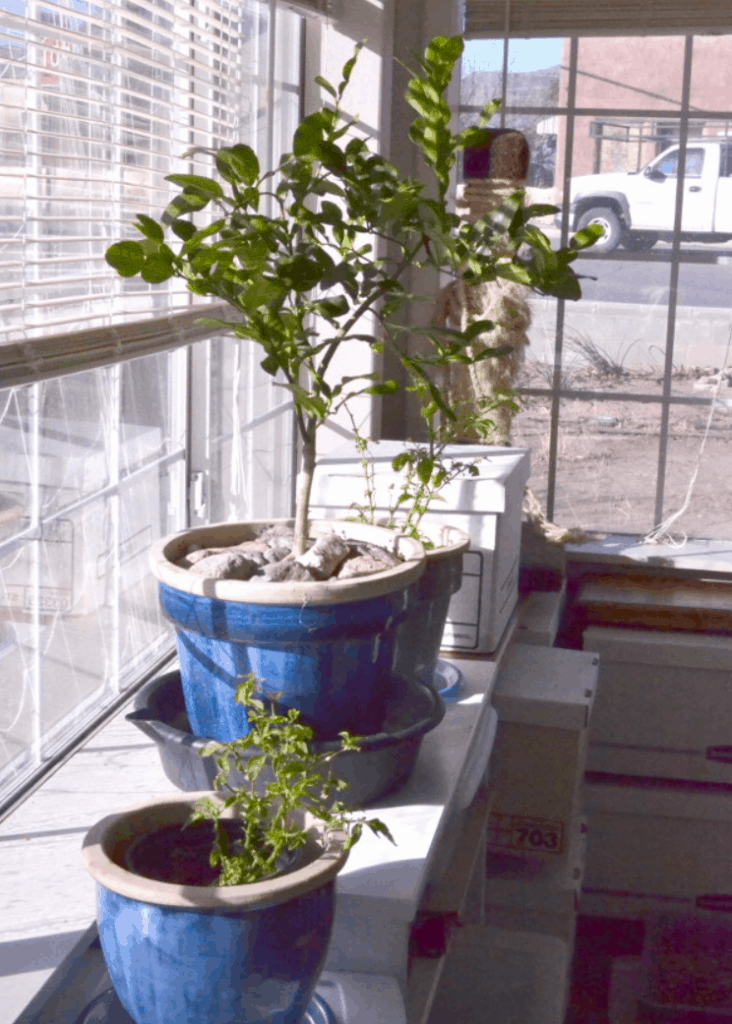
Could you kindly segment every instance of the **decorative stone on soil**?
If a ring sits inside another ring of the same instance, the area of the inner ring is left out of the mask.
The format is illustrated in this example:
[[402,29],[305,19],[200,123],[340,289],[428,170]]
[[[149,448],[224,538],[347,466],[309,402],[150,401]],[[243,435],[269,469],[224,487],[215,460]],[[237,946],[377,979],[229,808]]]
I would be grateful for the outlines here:
[[212,579],[236,579],[253,582],[320,581],[331,579],[345,579],[370,575],[398,565],[402,559],[387,550],[363,541],[348,541],[333,533],[321,537],[298,560],[291,557],[294,538],[292,528],[281,523],[268,528],[255,540],[249,540],[227,548],[205,548],[193,543],[177,564],[195,574]]

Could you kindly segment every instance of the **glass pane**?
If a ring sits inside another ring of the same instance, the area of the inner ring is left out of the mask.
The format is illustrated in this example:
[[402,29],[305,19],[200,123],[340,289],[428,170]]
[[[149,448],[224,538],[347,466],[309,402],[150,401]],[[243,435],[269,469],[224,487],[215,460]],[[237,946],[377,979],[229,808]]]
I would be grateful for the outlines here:
[[[0,438],[4,447],[0,547],[0,713],[6,728],[0,739],[0,799],[64,745],[173,645],[170,630],[160,619],[155,586],[147,566],[147,552],[154,539],[185,524],[183,424],[186,404],[186,350],[138,359],[127,366],[101,369],[11,391],[0,392]],[[12,537],[38,521],[30,538],[15,542]],[[120,483],[119,474],[135,474]]]
[[181,498],[184,492],[184,457],[182,451],[178,460],[166,468],[155,467],[120,487],[119,515],[120,661],[120,685],[124,687],[134,682],[143,670],[155,661],[171,643],[170,625],[162,616],[159,609],[158,586],[149,568],[148,554],[151,544],[160,537],[185,527],[185,508]]
[[211,443],[210,522],[243,518],[252,519],[291,516],[291,458],[293,439],[289,393],[274,383],[273,379],[260,368],[261,352],[256,345],[227,339],[212,341],[211,408],[212,412]]
[[693,42],[693,54],[690,104],[692,109],[732,111],[732,85],[728,71],[732,57],[732,35],[695,36]]
[[167,352],[123,363],[121,371],[120,475],[124,476],[157,458],[185,445],[184,420],[176,405],[181,396],[181,353],[174,358]]
[[668,527],[673,538],[694,537],[718,539],[732,537],[732,485],[726,472],[720,472],[720,468],[729,466],[732,455],[732,402],[725,396],[726,386],[715,395],[716,383],[708,382],[697,395],[703,394],[714,403],[708,435],[705,440],[711,405],[673,406],[670,414],[664,498],[664,520],[685,509]]
[[[554,521],[562,526],[593,530],[629,533],[644,533],[651,529],[655,494],[652,482],[658,457],[659,409],[656,404],[621,401],[575,400],[565,398],[560,405],[560,433],[557,463],[557,484]],[[527,408],[515,419],[512,440],[516,446],[532,448],[532,476],[529,483],[542,502],[546,502],[549,446],[549,398],[528,400]]]
[[[581,38],[578,42],[576,101],[577,107],[665,110],[680,109],[682,84],[685,36],[662,36]],[[562,63],[565,68],[569,65],[569,40],[566,40]]]
[[21,424],[28,422],[31,403],[35,401],[35,392],[29,387],[0,390],[0,450],[2,454],[0,461],[0,541],[16,534],[27,528],[31,505],[30,483],[31,477],[31,439],[21,428]]
[[31,615],[25,607],[26,587],[21,574],[30,557],[30,544],[15,548],[6,548],[0,558],[0,793],[18,777],[33,759],[30,748],[34,738],[37,720],[38,697],[35,687],[35,642]]

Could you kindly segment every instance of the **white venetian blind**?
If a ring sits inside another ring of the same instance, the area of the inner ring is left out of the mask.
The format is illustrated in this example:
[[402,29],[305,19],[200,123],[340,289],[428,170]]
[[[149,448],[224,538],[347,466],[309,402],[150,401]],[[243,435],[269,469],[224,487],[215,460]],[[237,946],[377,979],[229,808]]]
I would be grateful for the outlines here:
[[137,355],[152,350],[199,336],[190,316],[191,297],[179,281],[148,285],[138,279],[120,279],[103,260],[107,245],[126,237],[140,237],[130,225],[138,212],[160,215],[175,188],[163,179],[169,173],[211,173],[212,161],[206,154],[180,159],[192,147],[215,148],[241,140],[253,145],[265,159],[276,91],[269,66],[271,33],[276,30],[274,4],[249,0],[0,0],[0,386],[22,380],[22,361],[27,361],[27,380],[47,375],[48,366],[64,364],[64,350],[83,364],[85,352],[97,351],[97,364],[124,357],[125,345]]
[[585,36],[626,36],[629,32],[653,35],[716,32],[729,32],[732,28],[732,3],[727,0],[618,0],[492,0],[464,0],[465,33],[468,38],[495,38],[507,35],[515,38]]

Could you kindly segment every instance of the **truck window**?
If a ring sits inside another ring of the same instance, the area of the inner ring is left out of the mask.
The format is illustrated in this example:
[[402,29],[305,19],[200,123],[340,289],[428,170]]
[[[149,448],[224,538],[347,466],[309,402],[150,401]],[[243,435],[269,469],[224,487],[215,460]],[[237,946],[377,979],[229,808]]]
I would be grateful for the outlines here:
[[[700,148],[689,148],[686,154],[686,177],[700,177],[702,173],[704,158],[704,150]],[[665,156],[661,162],[656,165],[658,170],[662,171],[667,177],[676,177],[677,175],[679,150],[674,150]]]
[[728,146],[720,146],[720,169],[719,171],[720,177],[728,177],[732,176],[732,149]]

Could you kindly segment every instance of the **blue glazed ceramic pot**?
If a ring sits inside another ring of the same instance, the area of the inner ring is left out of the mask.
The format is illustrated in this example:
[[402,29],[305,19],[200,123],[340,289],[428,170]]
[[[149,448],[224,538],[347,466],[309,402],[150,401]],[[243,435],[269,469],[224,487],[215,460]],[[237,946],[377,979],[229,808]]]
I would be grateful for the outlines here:
[[470,548],[470,538],[465,532],[450,525],[432,521],[423,521],[418,529],[435,547],[426,547],[426,568],[415,587],[415,604],[408,616],[396,627],[394,669],[396,675],[413,678],[426,685],[432,686],[451,598],[461,588],[463,571],[463,554]]
[[147,831],[186,820],[195,801],[209,793],[203,792],[143,805],[100,821],[86,836],[82,853],[87,868],[96,881],[100,941],[108,970],[119,999],[137,1024],[298,1024],[306,1011],[324,961],[332,927],[335,877],[347,858],[342,839],[333,839],[325,851],[314,839],[306,848],[303,867],[251,885],[220,887],[174,884],[144,877],[126,868],[126,855],[133,841]]
[[388,692],[397,684],[393,672],[395,627],[410,613],[415,601],[414,585],[424,569],[424,552],[420,543],[383,529],[363,524],[321,521],[311,524],[313,537],[333,531],[353,539],[368,540],[392,551],[397,547],[404,560],[399,566],[361,578],[305,583],[274,583],[203,579],[174,564],[192,543],[219,547],[255,537],[268,523],[225,524],[188,531],[160,541],[151,551],[151,565],[160,584],[160,599],[165,614],[175,624],[185,705],[194,734],[225,742],[246,734],[248,727],[245,710],[234,701],[234,692],[242,677],[252,671],[261,681],[264,695],[280,694],[279,703],[298,709],[319,740],[335,739],[342,730],[368,735],[381,731]]

